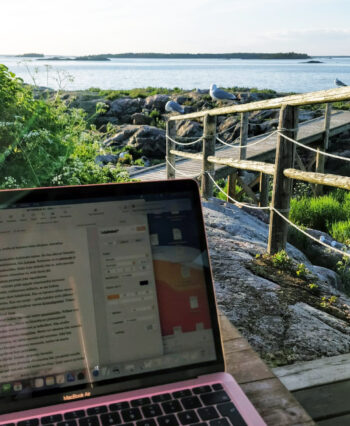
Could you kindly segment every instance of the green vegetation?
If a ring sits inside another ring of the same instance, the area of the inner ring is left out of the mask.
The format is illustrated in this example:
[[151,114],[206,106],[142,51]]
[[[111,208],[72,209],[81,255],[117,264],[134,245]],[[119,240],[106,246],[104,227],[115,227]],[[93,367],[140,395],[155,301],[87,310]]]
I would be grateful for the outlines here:
[[334,239],[345,244],[350,238],[350,193],[346,191],[338,190],[323,196],[315,198],[304,196],[300,198],[295,198],[291,200],[290,211],[290,219],[297,224],[314,229],[329,233]]
[[[241,202],[244,201],[244,192],[240,186],[236,184],[235,189],[236,196],[235,197],[236,200]],[[221,179],[217,181],[217,183],[227,195],[228,191],[228,184],[227,179]],[[218,198],[222,200],[227,201],[227,199],[226,195],[221,192],[218,188],[214,187],[214,191],[213,195]]]
[[135,98],[144,98],[158,94],[165,94],[167,95],[178,94],[183,91],[179,88],[170,89],[164,88],[148,87],[146,88],[136,88],[128,90],[102,90],[98,88],[92,88],[88,89],[90,92],[95,93],[99,96],[103,97],[108,100],[114,100],[120,98],[126,97]]
[[49,99],[38,99],[34,97],[32,89],[26,85],[3,65],[0,66],[0,188],[11,188],[96,183],[127,180],[129,176],[119,167],[106,166],[102,167],[95,164],[94,159],[98,153],[104,153],[98,142],[100,136],[96,129],[88,127],[84,111],[77,109],[69,109],[59,96]]

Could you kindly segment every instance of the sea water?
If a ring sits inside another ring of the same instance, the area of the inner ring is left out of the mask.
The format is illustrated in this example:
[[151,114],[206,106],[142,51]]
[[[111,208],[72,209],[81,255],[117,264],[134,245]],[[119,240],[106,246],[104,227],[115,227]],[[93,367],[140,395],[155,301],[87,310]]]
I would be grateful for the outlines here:
[[333,79],[337,78],[350,85],[350,57],[333,57],[311,58],[323,63],[307,63],[308,60],[252,60],[230,59],[112,59],[108,61],[61,61],[41,60],[34,58],[29,59],[11,56],[0,56],[0,63],[4,64],[13,72],[27,83],[59,89],[70,90],[80,90],[94,87],[104,89],[113,89],[117,90],[149,87],[157,87],[190,89],[208,89],[213,82],[220,87],[245,87],[263,89],[272,89],[279,92],[294,92],[299,93],[329,89],[336,87]]

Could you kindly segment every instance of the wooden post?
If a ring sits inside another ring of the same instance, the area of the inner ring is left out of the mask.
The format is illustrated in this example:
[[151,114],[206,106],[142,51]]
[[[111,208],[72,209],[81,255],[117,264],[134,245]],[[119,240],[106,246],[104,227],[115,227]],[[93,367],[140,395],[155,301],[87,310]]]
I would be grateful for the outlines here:
[[249,127],[248,117],[249,113],[247,112],[243,112],[245,113],[241,113],[241,118],[240,139],[239,160],[242,160],[246,159],[246,148],[248,136],[248,125]]
[[[322,140],[318,147],[320,150],[325,152],[328,148],[329,142],[329,132],[331,115],[332,107],[332,103],[327,103],[325,112],[324,131],[324,135]],[[324,173],[325,156],[317,152],[316,157],[316,167],[315,169],[316,173]],[[322,195],[323,191],[323,185],[315,185],[315,195]]]
[[175,179],[175,155],[170,153],[170,149],[171,150],[175,149],[175,144],[169,139],[169,135],[172,139],[175,139],[176,133],[176,122],[174,121],[167,121],[166,126],[166,158],[167,162],[166,165],[166,169],[167,179]]
[[206,115],[204,118],[203,141],[203,160],[202,167],[201,190],[202,198],[207,199],[213,196],[213,183],[209,176],[208,176],[206,172],[210,173],[212,177],[214,177],[215,169],[215,165],[207,160],[209,156],[215,156],[216,128],[216,116],[212,116]]
[[266,174],[261,172],[260,175],[259,188],[260,194],[259,205],[260,207],[264,207],[268,205],[269,197],[269,176]]
[[[236,171],[227,176],[228,177],[227,194],[234,199],[236,199],[236,189],[237,177],[237,173]],[[228,197],[227,198],[227,202],[232,203],[234,202]]]
[[[288,218],[289,214],[290,198],[292,181],[284,176],[283,170],[287,168],[291,168],[294,163],[295,144],[287,140],[283,136],[278,135],[276,151],[275,172],[273,182],[272,207],[279,211]],[[285,249],[287,240],[288,225],[285,220],[272,210],[270,214],[270,220],[268,244],[268,253],[273,254],[281,250]],[[288,105],[283,105],[280,111],[279,127],[286,136],[295,139],[297,134],[296,128],[298,124],[298,108]]]

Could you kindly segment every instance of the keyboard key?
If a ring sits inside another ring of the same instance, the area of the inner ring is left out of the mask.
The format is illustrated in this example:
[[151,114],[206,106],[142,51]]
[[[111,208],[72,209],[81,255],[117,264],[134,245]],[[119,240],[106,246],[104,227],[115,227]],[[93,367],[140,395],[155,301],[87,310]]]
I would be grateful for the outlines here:
[[77,421],[75,420],[67,420],[69,421],[65,421],[57,423],[57,426],[77,426]]
[[128,401],[121,401],[123,402],[114,403],[108,406],[111,411],[118,411],[120,410],[129,408],[130,406]]
[[113,413],[102,414],[100,417],[101,422],[103,426],[117,425],[121,423],[122,423],[122,421],[120,415],[116,412],[111,412]]
[[204,420],[209,420],[214,419],[220,417],[217,411],[214,407],[206,407],[198,409],[198,413],[201,419]]
[[87,417],[79,419],[79,425],[82,426],[98,426],[100,425],[99,420],[97,416],[89,416],[91,417]]
[[173,397],[176,398],[180,398],[185,397],[193,395],[192,394],[191,390],[187,389],[183,389],[185,390],[181,390],[179,391],[173,392]]
[[223,418],[221,419],[219,419],[211,420],[209,424],[211,425],[209,426],[230,426],[230,424],[227,419]]
[[155,417],[163,414],[159,405],[157,404],[153,404],[141,408],[143,413],[144,417],[148,418],[149,417]]
[[217,384],[213,384],[212,387],[214,390],[219,390],[223,389],[223,387],[221,383],[215,383]]
[[121,413],[124,421],[127,422],[140,420],[142,417],[140,410],[137,408],[130,408],[128,409],[122,410]]
[[142,420],[137,422],[136,425],[139,426],[157,426],[155,421],[153,419],[150,419],[146,420]]
[[195,423],[199,422],[199,419],[195,411],[191,410],[190,411],[178,413],[178,417],[182,425],[186,425]]
[[162,416],[157,418],[157,419],[159,426],[177,426],[180,424],[174,415],[168,415],[166,416]]
[[225,417],[228,417],[232,423],[233,424],[239,426],[246,426],[246,422],[245,422],[233,403],[229,402],[230,403],[218,404],[217,408],[221,415]]
[[212,391],[211,387],[208,385],[204,386],[200,386],[192,389],[192,391],[194,394],[198,394],[207,393]]
[[150,398],[146,397],[145,398],[141,398],[137,399],[131,401],[131,406],[134,407],[138,407],[146,405],[151,404],[151,402]]
[[152,401],[155,402],[161,402],[168,401],[172,399],[171,395],[169,393],[165,393],[165,394],[154,395],[152,398]]
[[173,400],[171,401],[163,402],[162,405],[162,407],[165,413],[168,414],[174,413],[177,412],[182,411],[182,408],[180,404],[177,400]]
[[41,418],[41,422],[43,425],[47,425],[51,423],[54,423],[59,422],[63,420],[63,418],[61,414],[55,414],[57,415],[52,415],[43,417]]
[[35,426],[39,425],[39,419],[38,419],[34,418],[36,419],[31,419],[23,421],[18,422],[17,425],[20,426]]
[[103,413],[107,413],[108,411],[107,406],[103,405],[102,406],[98,406],[89,408],[87,409],[87,413],[89,416],[94,415],[102,414]]
[[181,402],[185,409],[192,409],[202,407],[202,403],[201,402],[197,396],[193,396],[189,397],[183,398],[182,397]]
[[84,410],[75,410],[77,411],[73,411],[64,413],[64,418],[67,420],[76,419],[81,418],[86,416],[86,414]]
[[222,391],[218,391],[205,394],[201,394],[200,397],[204,405],[210,405],[227,402],[231,400],[225,391],[221,390]]

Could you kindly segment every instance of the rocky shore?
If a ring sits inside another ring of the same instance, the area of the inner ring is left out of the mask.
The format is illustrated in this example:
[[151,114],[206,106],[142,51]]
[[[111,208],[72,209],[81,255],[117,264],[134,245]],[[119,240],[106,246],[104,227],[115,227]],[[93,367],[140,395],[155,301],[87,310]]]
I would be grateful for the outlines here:
[[[287,253],[296,264],[304,263],[314,284],[318,286],[318,291],[315,295],[296,280],[271,268],[267,270],[256,267],[256,255],[266,252],[268,233],[268,225],[259,219],[252,216],[240,208],[216,199],[203,203],[206,227],[218,305],[222,311],[240,331],[271,367],[288,364],[299,361],[305,361],[342,354],[350,352],[350,298],[339,289],[340,281],[336,273],[324,267],[311,264],[304,254],[291,245],[287,244]],[[323,304],[323,300],[335,302]]]

